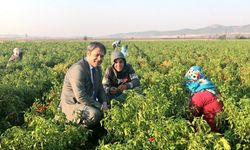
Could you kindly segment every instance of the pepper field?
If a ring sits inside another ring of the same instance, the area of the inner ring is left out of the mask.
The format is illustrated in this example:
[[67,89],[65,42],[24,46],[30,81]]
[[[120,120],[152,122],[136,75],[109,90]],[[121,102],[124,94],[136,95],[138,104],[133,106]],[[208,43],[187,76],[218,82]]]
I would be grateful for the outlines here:
[[[111,101],[111,109],[104,113],[104,117],[101,122],[108,132],[105,136],[99,138],[97,144],[90,140],[92,130],[83,128],[73,123],[65,123],[65,116],[57,110],[64,76],[69,66],[82,58],[89,41],[37,41],[15,42],[0,42],[0,149],[16,149],[20,150],[35,149],[57,150],[68,149],[122,149],[126,150],[141,149],[195,149],[199,150],[212,149],[220,150],[225,149],[250,149],[250,40],[170,40],[148,41],[128,41],[124,40],[121,45],[128,45],[128,51],[127,62],[131,64],[140,78],[141,86],[139,90],[127,91],[127,98],[124,104],[116,101]],[[188,110],[189,93],[183,86],[185,72],[193,65],[198,65],[202,67],[206,76],[214,83],[221,94],[221,99],[224,104],[224,111],[217,116],[217,121],[221,128],[219,133],[210,132],[209,125],[201,118],[193,118]],[[23,48],[23,59],[6,65],[14,47]],[[110,62],[110,55],[112,51],[112,41],[102,41],[108,50],[102,65],[103,73]]]

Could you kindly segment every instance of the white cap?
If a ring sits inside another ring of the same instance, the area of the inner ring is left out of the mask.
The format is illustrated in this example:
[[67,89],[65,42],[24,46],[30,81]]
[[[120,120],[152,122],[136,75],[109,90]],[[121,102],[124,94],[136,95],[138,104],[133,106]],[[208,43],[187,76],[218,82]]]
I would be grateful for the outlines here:
[[13,52],[15,56],[16,55],[20,55],[18,54],[22,53],[21,49],[19,48],[14,48]]

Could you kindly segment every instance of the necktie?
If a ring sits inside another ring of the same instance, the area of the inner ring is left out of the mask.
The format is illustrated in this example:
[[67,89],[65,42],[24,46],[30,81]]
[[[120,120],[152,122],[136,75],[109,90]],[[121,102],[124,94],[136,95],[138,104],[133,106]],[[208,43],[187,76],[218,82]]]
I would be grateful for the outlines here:
[[92,73],[93,85],[93,97],[95,101],[96,99],[96,87],[97,89],[96,82],[96,69],[94,68],[91,69]]

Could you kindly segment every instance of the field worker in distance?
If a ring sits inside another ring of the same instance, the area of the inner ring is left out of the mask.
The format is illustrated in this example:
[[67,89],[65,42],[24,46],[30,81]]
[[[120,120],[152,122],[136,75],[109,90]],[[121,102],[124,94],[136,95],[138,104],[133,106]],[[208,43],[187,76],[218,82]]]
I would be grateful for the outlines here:
[[122,46],[121,51],[123,53],[124,57],[126,57],[128,52],[128,45],[124,45],[126,46]]
[[8,61],[11,62],[9,61],[21,60],[22,58],[22,50],[19,48],[14,48],[13,50],[13,54],[11,56]]
[[112,44],[114,50],[118,47],[122,46],[121,45],[121,40],[116,40],[118,41],[114,41]]
[[124,101],[126,97],[125,96],[123,93],[124,90],[131,89],[135,88],[140,86],[140,81],[137,75],[131,65],[127,63],[125,58],[123,54],[122,53],[118,51],[114,51],[111,55],[111,66],[110,66],[106,69],[104,77],[102,82],[104,89],[108,96],[109,100],[110,100],[113,98],[122,102]]
[[60,105],[62,112],[65,113],[66,117],[69,121],[72,121],[80,124],[84,127],[90,128],[94,127],[100,123],[98,122],[102,119],[102,115],[101,111],[107,109],[107,98],[101,82],[102,79],[101,74],[101,66],[103,59],[104,55],[106,54],[106,50],[105,46],[101,43],[97,42],[91,42],[87,48],[86,57],[71,66],[68,70],[65,76],[62,89]]
[[204,118],[211,128],[211,131],[216,132],[218,131],[218,127],[216,125],[215,118],[216,114],[222,111],[223,111],[223,103],[218,99],[217,94],[218,94],[214,85],[211,81],[204,76],[203,72],[201,67],[197,66],[192,66],[188,71],[185,76],[185,85],[191,92],[191,96],[189,108],[193,115],[193,116],[198,117],[204,115]]

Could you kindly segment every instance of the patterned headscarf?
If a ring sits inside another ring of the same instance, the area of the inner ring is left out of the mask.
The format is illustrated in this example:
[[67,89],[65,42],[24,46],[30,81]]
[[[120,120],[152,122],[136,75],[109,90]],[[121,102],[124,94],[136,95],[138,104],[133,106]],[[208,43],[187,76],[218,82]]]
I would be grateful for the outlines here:
[[205,77],[201,67],[197,66],[192,66],[188,71],[185,76],[185,85],[192,93],[193,94],[199,91],[203,91],[206,90],[216,95],[216,89],[214,85],[210,80]]

